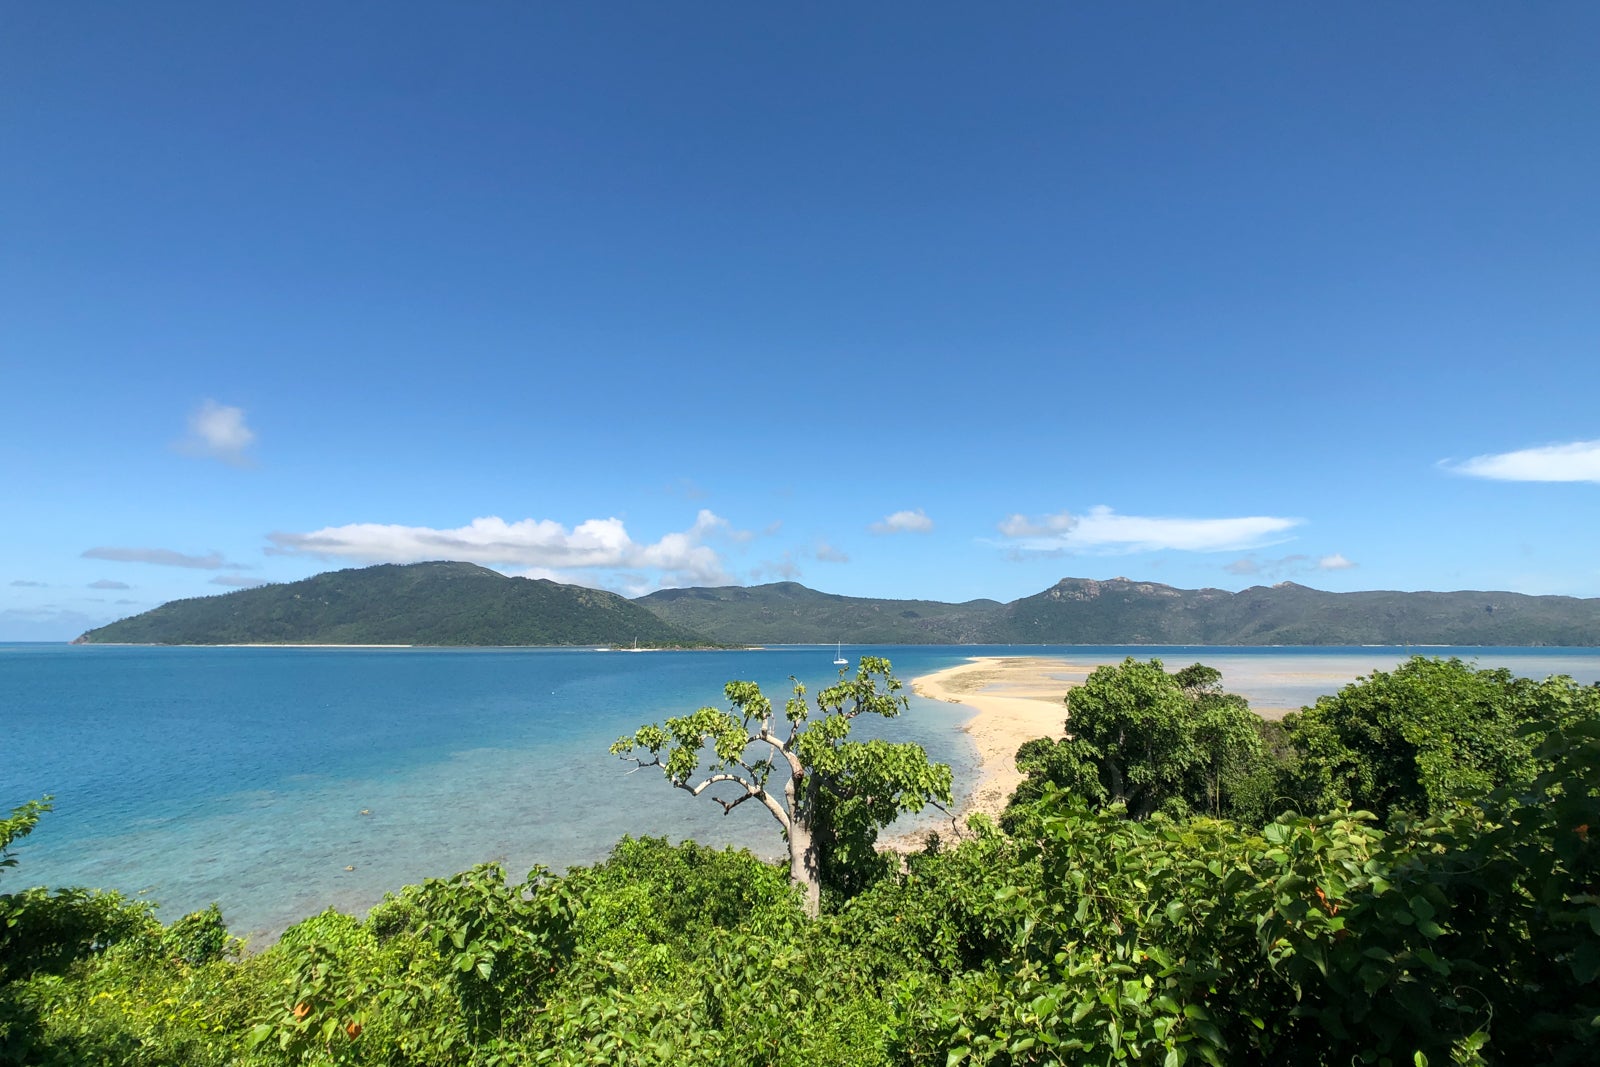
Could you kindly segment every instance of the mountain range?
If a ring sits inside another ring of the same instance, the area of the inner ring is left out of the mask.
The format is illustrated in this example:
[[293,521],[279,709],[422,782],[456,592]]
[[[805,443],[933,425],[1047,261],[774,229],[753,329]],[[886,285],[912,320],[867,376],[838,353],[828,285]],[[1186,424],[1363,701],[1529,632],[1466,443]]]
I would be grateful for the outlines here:
[[1600,646],[1600,600],[1494,592],[1325,592],[1289,582],[1231,592],[1218,589],[1185,590],[1151,582],[1066,578],[1038,594],[1007,603],[984,599],[959,603],[861,598],[822,593],[791,581],[746,587],[669,589],[631,600],[616,594],[539,579],[513,578],[471,563],[435,562],[341,570],[298,581],[178,601],[87,632],[78,643],[175,644],[297,644],[564,645],[679,648],[765,644],[911,644],[1498,645]]

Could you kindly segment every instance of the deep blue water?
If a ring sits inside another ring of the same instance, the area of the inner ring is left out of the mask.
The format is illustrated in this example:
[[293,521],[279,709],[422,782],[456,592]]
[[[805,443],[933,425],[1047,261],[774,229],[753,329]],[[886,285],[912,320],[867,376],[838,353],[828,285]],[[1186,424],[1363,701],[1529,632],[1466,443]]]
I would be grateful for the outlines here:
[[[729,652],[621,654],[577,650],[469,649],[146,648],[0,644],[0,810],[52,792],[56,808],[18,849],[20,864],[0,884],[86,884],[150,894],[167,919],[218,900],[236,932],[273,932],[330,904],[358,912],[400,885],[500,858],[519,876],[537,862],[557,869],[595,861],[625,832],[743,845],[775,857],[783,846],[769,815],[749,804],[725,819],[715,805],[670,788],[654,770],[634,772],[606,752],[610,742],[645,722],[721,702],[721,685],[730,678],[753,679],[780,702],[794,674],[814,689],[835,679],[832,647]],[[1388,669],[1404,650],[969,647],[846,649],[852,661],[865,652],[888,655],[906,680],[978,655],[1047,653],[1082,663],[1161,655],[1173,666],[1203,658],[1259,706],[1296,707],[1375,667]],[[977,756],[959,727],[969,713],[958,706],[914,698],[908,715],[873,727],[882,737],[916,740],[957,771],[958,792],[973,785]],[[1559,671],[1589,682],[1600,679],[1600,650],[1431,649],[1541,677]]]

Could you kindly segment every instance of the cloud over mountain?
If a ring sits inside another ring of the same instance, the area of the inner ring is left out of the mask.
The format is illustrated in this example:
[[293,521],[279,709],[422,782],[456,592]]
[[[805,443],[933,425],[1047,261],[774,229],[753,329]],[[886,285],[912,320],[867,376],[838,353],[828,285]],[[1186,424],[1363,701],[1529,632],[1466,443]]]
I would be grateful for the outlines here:
[[510,522],[496,516],[481,517],[454,529],[368,523],[329,527],[305,533],[277,532],[270,535],[268,554],[338,559],[369,563],[410,563],[434,560],[457,560],[493,566],[518,567],[571,582],[575,571],[639,571],[653,573],[661,585],[713,585],[730,583],[721,553],[705,542],[715,536],[732,534],[726,520],[703,508],[690,529],[666,534],[655,542],[642,543],[633,539],[620,518],[589,519],[569,529],[557,521],[529,519]]

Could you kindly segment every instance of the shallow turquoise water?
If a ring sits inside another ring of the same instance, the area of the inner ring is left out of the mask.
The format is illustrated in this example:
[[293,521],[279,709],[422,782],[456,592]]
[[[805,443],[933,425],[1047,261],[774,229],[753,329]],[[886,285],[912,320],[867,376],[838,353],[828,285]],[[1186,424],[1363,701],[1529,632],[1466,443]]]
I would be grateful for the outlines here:
[[[358,912],[400,885],[500,858],[518,875],[537,863],[559,869],[600,859],[624,832],[742,845],[775,857],[783,846],[769,815],[747,804],[725,819],[716,806],[668,787],[655,771],[633,772],[605,751],[611,740],[643,723],[719,701],[726,679],[750,678],[781,699],[793,674],[813,688],[834,680],[833,648],[787,648],[742,652],[608,654],[582,650],[470,649],[138,648],[0,644],[0,809],[52,792],[57,807],[17,852],[21,863],[2,884],[85,884],[151,894],[166,919],[218,900],[236,933],[273,932],[330,904]],[[1082,664],[1161,654],[1173,666],[1203,658],[1260,706],[1297,706],[1334,687],[1325,680],[1392,666],[1406,654],[1401,649],[902,648],[845,650],[852,661],[864,652],[889,655],[904,680],[983,654],[1053,654]],[[977,756],[959,727],[969,713],[958,706],[914,698],[907,716],[875,727],[885,737],[916,740],[956,770],[959,792],[973,785]],[[1447,650],[1535,676],[1558,672],[1600,680],[1600,650]]]

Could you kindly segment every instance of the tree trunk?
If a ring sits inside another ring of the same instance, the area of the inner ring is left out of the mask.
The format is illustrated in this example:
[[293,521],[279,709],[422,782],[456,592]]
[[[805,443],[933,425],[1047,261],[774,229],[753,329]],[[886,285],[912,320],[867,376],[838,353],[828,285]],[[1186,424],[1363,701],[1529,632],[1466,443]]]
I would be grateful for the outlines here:
[[1109,784],[1112,803],[1125,803],[1127,799],[1124,780],[1120,766],[1115,758],[1105,758],[1103,762],[1110,780]]
[[809,821],[796,817],[791,823],[789,835],[790,871],[791,880],[802,887],[804,896],[804,908],[808,917],[815,918],[820,914],[820,872],[816,847]]

